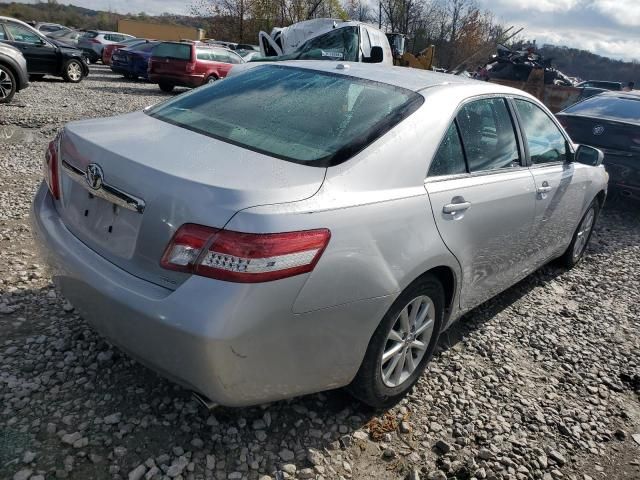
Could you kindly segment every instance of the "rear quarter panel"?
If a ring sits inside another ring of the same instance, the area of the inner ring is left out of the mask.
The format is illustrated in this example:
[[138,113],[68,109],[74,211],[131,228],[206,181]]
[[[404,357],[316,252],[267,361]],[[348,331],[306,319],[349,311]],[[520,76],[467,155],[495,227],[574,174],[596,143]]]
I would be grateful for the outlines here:
[[[457,273],[460,266],[444,245],[437,231],[424,184],[424,178],[430,156],[430,145],[441,132],[430,129],[432,123],[428,111],[423,107],[346,163],[327,169],[326,179],[317,194],[307,200],[285,204],[264,205],[243,210],[234,216],[225,229],[254,232],[271,232],[329,228],[332,234],[329,245],[299,294],[292,308],[296,314],[371,298],[397,295],[422,273],[436,266],[447,266]],[[372,319],[372,324],[368,325],[372,332],[380,319]]]

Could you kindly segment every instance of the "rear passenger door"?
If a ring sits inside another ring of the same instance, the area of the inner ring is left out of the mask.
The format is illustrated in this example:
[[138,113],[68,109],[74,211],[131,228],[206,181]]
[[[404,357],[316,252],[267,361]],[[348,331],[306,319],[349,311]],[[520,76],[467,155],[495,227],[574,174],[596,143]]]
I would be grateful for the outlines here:
[[535,203],[535,185],[531,174],[525,163],[521,145],[514,121],[504,98],[492,97],[473,100],[463,105],[447,132],[431,164],[425,184],[438,230],[444,242],[460,263],[462,273],[461,308],[470,309],[516,282],[531,270],[523,248],[531,232]]
[[514,99],[513,103],[523,132],[525,151],[536,186],[535,217],[531,239],[528,244],[537,265],[541,265],[564,250],[570,241],[581,215],[588,178],[586,174],[586,166],[569,162],[571,153],[568,141],[554,120],[539,106],[525,99]]

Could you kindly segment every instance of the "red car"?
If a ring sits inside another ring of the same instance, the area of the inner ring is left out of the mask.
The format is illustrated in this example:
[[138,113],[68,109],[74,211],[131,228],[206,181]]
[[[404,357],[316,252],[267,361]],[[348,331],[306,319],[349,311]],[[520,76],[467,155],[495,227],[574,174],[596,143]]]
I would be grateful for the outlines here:
[[111,58],[115,50],[122,48],[134,46],[140,43],[146,42],[147,40],[143,38],[133,38],[116,43],[105,45],[102,52],[102,61],[104,65],[111,65]]
[[159,85],[160,89],[166,92],[171,92],[175,86],[197,87],[206,83],[210,83],[226,76],[233,64],[245,63],[242,57],[227,49],[198,43],[176,42],[163,42],[154,47],[149,64],[149,77],[150,81]]

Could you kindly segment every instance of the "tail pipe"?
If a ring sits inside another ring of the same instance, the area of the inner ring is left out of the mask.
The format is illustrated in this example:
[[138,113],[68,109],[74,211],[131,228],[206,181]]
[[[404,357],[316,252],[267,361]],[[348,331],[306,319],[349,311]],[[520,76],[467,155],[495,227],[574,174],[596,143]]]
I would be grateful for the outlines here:
[[197,392],[192,392],[192,395],[195,400],[209,411],[210,411],[214,409],[219,405],[214,402],[208,398],[202,395]]

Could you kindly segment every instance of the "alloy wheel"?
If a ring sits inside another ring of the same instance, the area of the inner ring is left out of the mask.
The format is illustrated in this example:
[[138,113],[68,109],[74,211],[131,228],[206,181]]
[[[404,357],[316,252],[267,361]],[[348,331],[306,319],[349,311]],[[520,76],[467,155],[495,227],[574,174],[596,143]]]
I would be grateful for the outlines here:
[[73,62],[68,65],[67,69],[67,73],[69,77],[72,81],[76,81],[80,80],[82,76],[82,72],[81,68],[79,64],[75,62]]
[[0,70],[0,99],[8,98],[12,91],[14,87],[12,78],[10,77],[8,73],[1,69]]
[[595,217],[595,210],[592,206],[587,212],[584,217],[579,226],[576,238],[573,249],[573,260],[576,261],[582,254],[586,247],[589,236],[594,223]]
[[422,295],[411,300],[400,312],[387,336],[381,359],[381,372],[383,383],[389,387],[397,387],[406,381],[418,367],[428,348],[431,338],[435,321],[435,307],[433,301],[428,296]]

